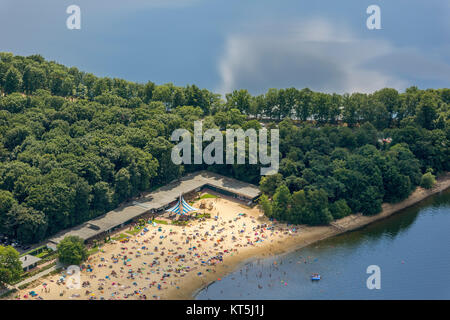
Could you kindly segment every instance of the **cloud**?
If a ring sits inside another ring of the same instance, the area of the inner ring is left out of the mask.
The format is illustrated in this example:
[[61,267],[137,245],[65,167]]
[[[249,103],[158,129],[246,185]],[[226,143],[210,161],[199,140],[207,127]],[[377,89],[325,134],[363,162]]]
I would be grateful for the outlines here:
[[371,61],[370,65],[385,73],[394,73],[400,76],[407,77],[412,80],[414,79],[429,80],[439,80],[450,84],[450,65],[440,60],[440,57],[431,55],[426,57],[413,47],[409,49],[398,49],[383,56],[376,57]]
[[313,90],[338,93],[351,92],[372,92],[384,87],[391,87],[401,90],[413,84],[410,80],[422,77],[445,80],[449,80],[449,64],[432,60],[423,56],[417,51],[410,51],[397,48],[387,41],[376,39],[362,39],[357,37],[344,25],[335,24],[323,19],[312,19],[300,24],[291,24],[280,27],[261,28],[258,32],[244,32],[232,34],[227,37],[223,56],[219,59],[218,66],[221,82],[217,90],[223,94],[238,88],[245,88],[254,94],[263,93],[269,88],[295,87],[300,88],[308,87]]

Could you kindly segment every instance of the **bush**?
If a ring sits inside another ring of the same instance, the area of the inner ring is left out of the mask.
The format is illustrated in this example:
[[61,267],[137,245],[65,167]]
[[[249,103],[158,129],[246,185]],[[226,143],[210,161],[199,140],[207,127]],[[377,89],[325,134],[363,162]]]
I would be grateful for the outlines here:
[[422,176],[420,184],[421,186],[422,187],[426,189],[430,189],[433,187],[436,182],[435,176],[430,172],[427,172]]

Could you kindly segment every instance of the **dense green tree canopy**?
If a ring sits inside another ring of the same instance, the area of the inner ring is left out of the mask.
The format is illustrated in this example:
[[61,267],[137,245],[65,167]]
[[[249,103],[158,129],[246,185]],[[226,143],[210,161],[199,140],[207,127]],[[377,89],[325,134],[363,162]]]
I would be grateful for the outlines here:
[[0,246],[0,287],[6,284],[9,284],[19,279],[23,271],[21,263],[19,259],[19,254],[13,247],[9,246],[8,247]]
[[[179,87],[172,84],[137,83],[115,78],[103,78],[46,60],[38,55],[24,57],[0,52],[0,233],[26,243],[37,242],[63,229],[71,227],[98,216],[139,194],[178,178],[185,172],[207,169],[260,185],[264,196],[261,203],[268,216],[294,223],[324,224],[353,212],[374,214],[380,211],[382,202],[400,201],[409,195],[418,184],[429,185],[430,175],[423,175],[430,169],[437,175],[450,169],[450,149],[448,143],[450,135],[450,88],[421,90],[413,86],[402,93],[387,87],[371,94],[355,93],[343,95],[315,92],[307,88],[269,89],[265,94],[253,96],[245,89],[233,91],[223,98],[219,95],[193,85]],[[240,164],[230,165],[174,165],[170,159],[173,142],[169,139],[174,129],[185,128],[192,131],[194,120],[202,120],[203,128],[216,128],[223,131],[229,128],[278,128],[280,132],[280,169],[277,175],[261,177],[259,173],[260,165]]]
[[88,258],[88,254],[87,249],[84,244],[84,242],[81,238],[74,236],[67,236],[58,244],[57,248],[58,258],[60,262],[66,265],[79,265]]

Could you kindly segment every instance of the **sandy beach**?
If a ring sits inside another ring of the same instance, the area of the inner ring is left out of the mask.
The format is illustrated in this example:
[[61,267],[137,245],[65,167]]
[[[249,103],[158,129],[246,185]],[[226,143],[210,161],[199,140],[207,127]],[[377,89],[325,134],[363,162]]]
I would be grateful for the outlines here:
[[[279,254],[306,246],[317,241],[352,230],[357,229],[378,220],[383,219],[432,195],[440,192],[450,187],[450,174],[439,178],[433,189],[429,190],[417,188],[409,198],[397,204],[383,204],[383,210],[380,214],[373,216],[352,215],[333,222],[330,226],[313,227],[288,225],[270,222],[257,207],[251,208],[227,198],[207,198],[195,202],[195,206],[205,205],[212,218],[192,221],[186,226],[178,226],[167,224],[148,224],[142,232],[129,238],[127,242],[113,241],[103,246],[99,252],[89,257],[81,271],[79,283],[73,283],[69,279],[75,279],[64,272],[40,279],[9,298],[22,300],[37,299],[112,299],[116,300],[133,299],[192,299],[198,291],[214,281],[218,281],[245,261]],[[38,296],[32,297],[28,294],[33,290]],[[77,284],[81,288],[73,288]]]

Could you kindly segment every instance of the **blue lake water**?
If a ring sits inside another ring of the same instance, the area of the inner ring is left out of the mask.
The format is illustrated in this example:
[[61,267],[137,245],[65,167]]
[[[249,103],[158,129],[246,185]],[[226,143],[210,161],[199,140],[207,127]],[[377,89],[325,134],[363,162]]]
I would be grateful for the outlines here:
[[[392,216],[356,231],[322,241],[305,248],[279,256],[249,262],[224,278],[198,293],[195,299],[379,299],[450,299],[450,189]],[[368,290],[366,283],[370,274],[365,273],[369,265],[378,265],[381,270],[381,289]],[[318,282],[312,282],[310,278],[312,273],[320,273],[322,279]]]

